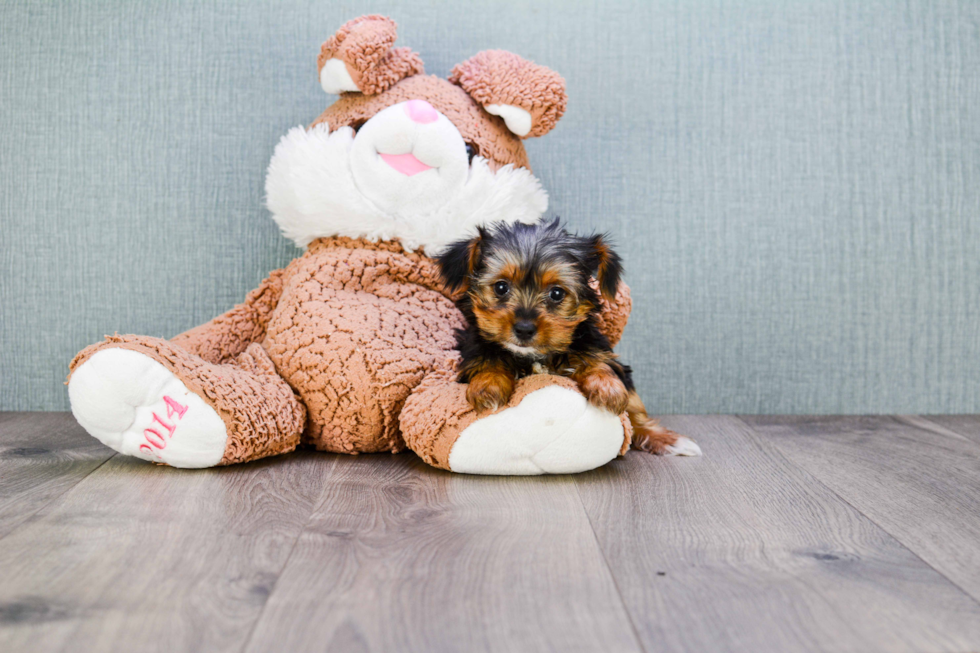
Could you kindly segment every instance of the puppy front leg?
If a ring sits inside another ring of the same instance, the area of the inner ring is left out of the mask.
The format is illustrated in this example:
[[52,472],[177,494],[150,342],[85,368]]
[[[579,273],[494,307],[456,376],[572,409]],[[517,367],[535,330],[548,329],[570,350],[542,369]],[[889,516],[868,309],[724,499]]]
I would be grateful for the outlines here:
[[625,385],[608,364],[601,362],[591,362],[579,368],[573,373],[572,377],[588,400],[595,406],[608,410],[616,414],[622,413],[626,409],[629,402],[629,394]]
[[499,361],[487,361],[474,373],[470,376],[469,385],[466,394],[468,402],[478,411],[490,410],[494,411],[507,403],[513,391],[515,383],[514,375]]

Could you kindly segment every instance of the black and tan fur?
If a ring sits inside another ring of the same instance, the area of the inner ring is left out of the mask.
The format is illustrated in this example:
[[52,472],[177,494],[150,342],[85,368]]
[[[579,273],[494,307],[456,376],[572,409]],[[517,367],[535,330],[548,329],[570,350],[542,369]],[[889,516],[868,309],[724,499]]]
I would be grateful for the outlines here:
[[619,362],[610,344],[597,325],[601,299],[589,282],[595,276],[601,293],[611,300],[615,297],[622,270],[621,260],[602,235],[582,237],[568,233],[557,219],[539,225],[499,224],[480,229],[477,238],[456,242],[437,259],[445,282],[450,291],[464,291],[457,302],[469,326],[457,332],[457,342],[462,358],[458,381],[469,384],[466,397],[477,410],[494,410],[507,402],[518,379],[540,371],[572,378],[592,404],[617,414],[627,411],[634,430],[633,447],[662,455],[679,437],[649,417],[633,383],[630,367]]

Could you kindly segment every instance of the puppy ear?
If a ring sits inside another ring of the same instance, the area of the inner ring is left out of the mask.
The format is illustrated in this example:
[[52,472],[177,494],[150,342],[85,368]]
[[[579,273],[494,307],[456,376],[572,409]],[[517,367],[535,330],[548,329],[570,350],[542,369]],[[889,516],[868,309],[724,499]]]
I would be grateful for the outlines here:
[[455,292],[459,290],[468,290],[470,277],[477,268],[481,260],[483,248],[483,242],[487,235],[486,231],[481,226],[475,238],[468,240],[461,240],[454,243],[436,259],[446,288],[451,292]]
[[622,262],[620,257],[609,245],[603,235],[591,236],[590,243],[591,252],[590,261],[592,269],[596,270],[596,275],[602,294],[610,301],[615,299],[622,272]]
[[551,130],[563,114],[567,104],[567,98],[564,79],[554,71],[524,59],[515,54],[500,50],[490,50],[481,52],[453,68],[449,81],[460,86],[489,113],[500,116],[510,131],[522,138],[542,136]]
[[397,24],[389,18],[378,15],[367,15],[349,21],[322,45],[318,61],[318,70],[322,87],[327,93],[360,92],[369,95],[381,93],[403,78],[422,73],[424,68],[420,56],[407,48],[393,48],[397,35]]

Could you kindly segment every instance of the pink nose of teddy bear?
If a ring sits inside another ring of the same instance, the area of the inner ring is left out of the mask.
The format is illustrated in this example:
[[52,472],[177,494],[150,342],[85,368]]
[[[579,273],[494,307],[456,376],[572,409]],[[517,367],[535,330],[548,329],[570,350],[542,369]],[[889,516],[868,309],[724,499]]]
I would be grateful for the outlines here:
[[408,116],[415,122],[423,124],[434,122],[438,119],[438,112],[427,101],[414,99],[406,102],[404,109]]

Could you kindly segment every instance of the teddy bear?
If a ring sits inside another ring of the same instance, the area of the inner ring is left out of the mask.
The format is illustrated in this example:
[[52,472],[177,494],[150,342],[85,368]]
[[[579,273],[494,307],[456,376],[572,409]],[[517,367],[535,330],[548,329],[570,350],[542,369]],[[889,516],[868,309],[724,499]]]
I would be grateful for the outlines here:
[[[522,139],[546,135],[563,115],[567,101],[564,81],[557,73],[506,51],[487,50],[454,67],[448,80],[425,74],[419,54],[395,45],[397,25],[385,16],[369,15],[349,21],[322,45],[318,60],[319,82],[327,93],[340,95],[308,128],[294,127],[277,144],[266,175],[267,205],[281,232],[306,251],[284,268],[275,271],[232,310],[173,338],[117,334],[82,350],[71,363],[67,386],[73,414],[87,432],[120,453],[175,467],[200,468],[240,463],[288,452],[301,445],[338,453],[400,452],[407,447],[432,466],[456,472],[486,474],[572,473],[599,467],[627,450],[632,435],[628,420],[590,405],[569,378],[540,374],[520,380],[509,402],[492,413],[476,413],[465,400],[465,387],[457,382],[454,331],[464,325],[451,293],[443,287],[434,257],[450,243],[494,222],[538,222],[547,209],[547,195],[531,171]],[[618,341],[630,311],[629,289],[622,283],[614,301],[605,301],[600,325],[612,342]],[[697,445],[683,438],[670,453],[692,454]]]

